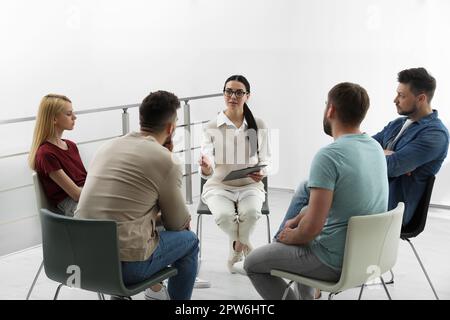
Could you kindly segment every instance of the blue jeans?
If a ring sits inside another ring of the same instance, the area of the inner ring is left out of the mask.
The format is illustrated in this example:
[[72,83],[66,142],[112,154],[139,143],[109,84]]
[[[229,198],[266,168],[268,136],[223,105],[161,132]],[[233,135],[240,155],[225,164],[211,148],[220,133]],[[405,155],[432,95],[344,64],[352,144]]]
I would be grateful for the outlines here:
[[158,246],[148,260],[144,261],[128,262],[122,261],[122,274],[125,285],[130,285],[135,284],[149,278],[157,272],[170,265],[178,269],[178,274],[168,279],[168,291],[171,299],[176,300],[187,300],[191,298],[194,284],[197,272],[198,260],[198,239],[194,232],[185,230],[183,231],[163,231],[159,233],[160,238]]
[[303,207],[308,205],[309,202],[310,192],[309,188],[307,186],[308,181],[304,181],[299,184],[291,200],[290,204],[283,220],[277,232],[274,237],[274,240],[276,240],[279,234],[284,228],[286,221],[293,218],[297,216]]

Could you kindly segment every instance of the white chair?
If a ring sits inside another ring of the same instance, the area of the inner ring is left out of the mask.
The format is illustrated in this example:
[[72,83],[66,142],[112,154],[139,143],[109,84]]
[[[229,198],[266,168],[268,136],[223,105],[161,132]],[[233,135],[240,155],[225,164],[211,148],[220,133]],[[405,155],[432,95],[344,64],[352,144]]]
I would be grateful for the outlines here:
[[361,299],[362,293],[366,282],[370,279],[380,277],[387,296],[391,300],[389,292],[381,275],[388,271],[396,264],[404,206],[404,204],[400,202],[396,209],[384,213],[378,214],[351,217],[349,220],[341,275],[338,282],[331,282],[323,281],[280,270],[271,270],[271,275],[291,280],[287,286],[282,298],[285,299],[293,282],[297,282],[330,293],[328,299],[331,300],[334,295],[345,290],[361,286],[360,294],[358,299]]
[[[37,211],[38,217],[40,214],[40,209],[48,209],[53,211],[56,212],[54,208],[49,203],[44,193],[37,173],[33,171],[32,176],[34,188],[37,207]],[[28,300],[34,287],[37,280],[42,270],[43,266],[43,261],[42,261],[29,290],[26,297],[26,300]]]

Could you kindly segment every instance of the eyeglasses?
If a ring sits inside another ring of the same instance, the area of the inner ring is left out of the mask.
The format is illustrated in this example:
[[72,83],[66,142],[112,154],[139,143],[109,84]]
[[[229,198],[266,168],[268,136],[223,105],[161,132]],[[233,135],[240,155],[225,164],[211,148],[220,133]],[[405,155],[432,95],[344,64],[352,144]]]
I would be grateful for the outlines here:
[[232,97],[234,93],[236,97],[239,98],[243,97],[243,96],[248,93],[240,89],[235,91],[231,89],[225,89],[223,92],[226,97]]

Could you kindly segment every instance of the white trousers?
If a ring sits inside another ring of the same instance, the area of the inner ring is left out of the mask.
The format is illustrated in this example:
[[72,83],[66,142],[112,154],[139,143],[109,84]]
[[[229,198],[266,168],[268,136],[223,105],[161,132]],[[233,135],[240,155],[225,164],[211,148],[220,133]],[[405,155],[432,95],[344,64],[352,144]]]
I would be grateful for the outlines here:
[[263,201],[260,197],[252,195],[245,197],[237,202],[232,201],[226,197],[219,195],[212,195],[207,198],[207,204],[219,228],[225,232],[229,237],[231,242],[237,240],[244,244],[250,244],[249,238],[254,229],[257,221],[261,216],[261,212]]

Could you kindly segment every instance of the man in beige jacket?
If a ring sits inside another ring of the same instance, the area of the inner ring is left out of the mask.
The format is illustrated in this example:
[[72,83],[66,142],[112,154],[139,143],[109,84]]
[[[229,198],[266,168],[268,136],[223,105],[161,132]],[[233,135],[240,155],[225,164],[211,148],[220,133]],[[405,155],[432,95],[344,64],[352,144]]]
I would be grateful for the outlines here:
[[[196,235],[190,231],[190,215],[181,192],[182,174],[180,166],[172,159],[172,136],[176,126],[177,110],[180,106],[178,98],[170,92],[160,91],[151,94],[144,99],[139,109],[140,119],[140,132],[134,132],[108,142],[99,149],[91,163],[88,176],[80,198],[76,215],[81,218],[98,219],[109,219],[117,221],[120,255],[123,277],[125,285],[132,285],[150,277],[168,265],[178,268],[178,274],[168,280],[168,293],[171,299],[190,299],[197,271],[198,257],[198,240]],[[146,290],[146,297],[155,297],[157,290],[163,299],[166,292],[164,287],[153,287]],[[156,228],[157,222],[161,222],[166,230],[159,232]]]

